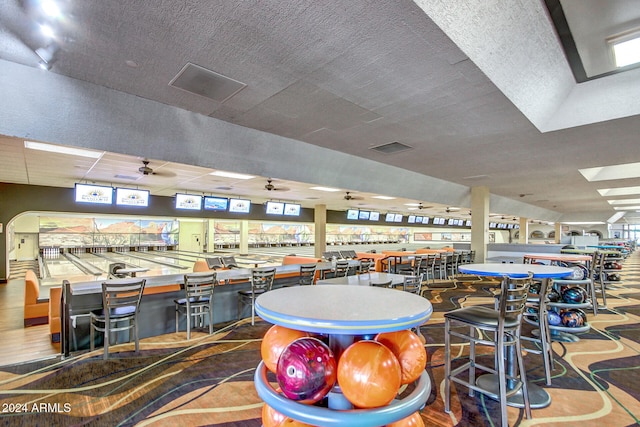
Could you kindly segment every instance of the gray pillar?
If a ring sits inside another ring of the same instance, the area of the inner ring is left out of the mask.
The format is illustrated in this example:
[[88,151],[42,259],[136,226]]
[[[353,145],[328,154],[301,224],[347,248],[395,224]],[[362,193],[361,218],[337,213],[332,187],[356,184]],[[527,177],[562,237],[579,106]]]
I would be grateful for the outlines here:
[[480,263],[485,262],[486,254],[486,245],[488,244],[490,195],[488,187],[482,186],[480,187],[471,187],[471,194],[472,225],[471,230],[471,250],[474,250],[476,254],[475,258],[475,262]]
[[314,249],[315,257],[321,258],[324,251],[326,251],[326,232],[327,214],[327,210],[326,205],[316,205],[314,208],[314,214],[315,238]]

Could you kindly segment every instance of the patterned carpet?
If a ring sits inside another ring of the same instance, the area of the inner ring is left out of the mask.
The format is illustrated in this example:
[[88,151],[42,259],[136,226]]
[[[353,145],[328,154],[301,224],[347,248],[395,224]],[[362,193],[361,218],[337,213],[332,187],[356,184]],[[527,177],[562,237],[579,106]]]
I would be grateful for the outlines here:
[[[245,320],[220,327],[213,336],[197,331],[187,343],[185,331],[142,340],[140,354],[133,353],[131,344],[118,345],[111,360],[102,361],[102,349],[80,354],[66,360],[52,359],[17,365],[0,367],[0,422],[6,425],[107,426],[124,426],[205,425],[222,427],[243,426],[260,426],[261,403],[253,384],[253,375],[260,358],[260,340],[270,325],[260,321],[254,326]],[[521,409],[509,408],[509,425],[530,426],[627,426],[640,425],[640,254],[634,253],[624,264],[621,282],[608,291],[608,308],[595,316],[589,313],[590,331],[581,335],[578,342],[553,344],[556,363],[551,387],[545,385],[540,355],[528,353],[525,358],[529,378],[548,392],[552,400],[550,407],[533,410],[533,419],[526,420]],[[431,289],[424,294],[434,303],[434,316],[421,330],[425,337],[429,360],[427,368],[432,380],[431,396],[421,413],[426,425],[447,426],[492,426],[500,423],[498,404],[481,395],[471,398],[464,387],[453,387],[452,414],[443,411],[443,312],[457,307],[472,304],[494,304],[491,292],[496,284],[489,281],[479,284],[458,286],[454,289]]]

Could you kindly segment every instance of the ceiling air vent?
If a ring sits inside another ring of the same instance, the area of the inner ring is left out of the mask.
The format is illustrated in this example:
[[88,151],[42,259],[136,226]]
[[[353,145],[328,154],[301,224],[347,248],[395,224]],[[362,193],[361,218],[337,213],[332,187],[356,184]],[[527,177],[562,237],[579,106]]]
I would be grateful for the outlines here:
[[248,85],[225,76],[191,63],[187,63],[177,75],[171,80],[170,85],[201,96],[223,103]]
[[392,142],[372,147],[370,147],[371,149],[379,152],[385,154],[391,154],[407,150],[414,148],[413,147],[403,144],[399,142]]

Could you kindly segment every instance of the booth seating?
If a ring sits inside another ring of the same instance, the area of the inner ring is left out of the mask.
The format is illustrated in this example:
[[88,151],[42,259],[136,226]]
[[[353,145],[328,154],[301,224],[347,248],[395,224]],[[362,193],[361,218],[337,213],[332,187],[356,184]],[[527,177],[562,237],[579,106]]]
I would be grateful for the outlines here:
[[225,270],[229,268],[223,267],[221,263],[220,265],[221,267],[210,268],[210,264],[207,260],[199,259],[194,263],[193,272],[204,272],[220,270]]
[[50,333],[50,337],[52,342],[60,342],[61,324],[61,305],[62,287],[51,287],[50,292],[48,307],[49,311],[48,316],[48,320]]
[[49,317],[49,304],[48,299],[40,299],[40,282],[34,271],[28,270],[25,275],[25,287],[24,310],[24,327],[47,324]]

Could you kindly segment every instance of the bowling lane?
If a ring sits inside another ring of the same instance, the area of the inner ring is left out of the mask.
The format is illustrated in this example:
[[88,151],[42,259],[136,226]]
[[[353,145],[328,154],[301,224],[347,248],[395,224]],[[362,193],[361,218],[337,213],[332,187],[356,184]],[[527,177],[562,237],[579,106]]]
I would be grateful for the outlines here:
[[162,252],[110,252],[94,254],[88,253],[80,255],[81,259],[89,262],[104,271],[106,276],[109,264],[116,262],[124,263],[127,268],[146,268],[150,271],[138,274],[139,277],[164,275],[169,274],[178,274],[193,270],[192,269],[194,261],[183,261],[165,257],[162,256]]

